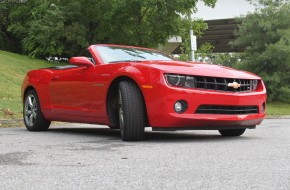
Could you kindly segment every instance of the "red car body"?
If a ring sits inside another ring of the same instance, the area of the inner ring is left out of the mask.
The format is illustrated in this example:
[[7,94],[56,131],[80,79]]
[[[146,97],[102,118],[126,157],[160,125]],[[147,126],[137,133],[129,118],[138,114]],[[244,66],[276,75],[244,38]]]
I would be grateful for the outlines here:
[[[102,46],[107,47],[135,48],[135,47],[111,45],[92,45],[88,49],[94,62],[90,64],[90,61],[84,57],[75,57],[70,60],[71,64],[78,65],[75,67],[59,67],[39,69],[28,72],[24,80],[22,87],[22,96],[24,101],[25,93],[34,88],[38,96],[43,117],[48,121],[59,121],[76,122],[108,125],[113,127],[117,125],[110,111],[110,90],[117,88],[117,84],[123,80],[128,80],[132,81],[137,85],[141,92],[144,100],[146,113],[146,126],[150,126],[154,129],[219,129],[252,128],[261,123],[265,115],[266,89],[262,79],[258,76],[250,73],[212,64],[199,63],[195,62],[183,62],[175,60],[164,61],[154,60],[120,62],[108,64],[104,62],[96,47]],[[194,76],[195,80],[200,80],[194,88],[186,88],[178,86],[173,86],[169,84],[166,77],[169,73],[174,75],[172,80],[179,79],[189,76]],[[178,101],[182,101],[186,103],[186,109],[181,113],[176,112],[174,104]],[[247,111],[256,108],[255,112]],[[143,48],[136,48],[143,50],[150,50]],[[252,88],[254,81],[256,86]],[[245,83],[244,89],[242,89],[243,83]]]

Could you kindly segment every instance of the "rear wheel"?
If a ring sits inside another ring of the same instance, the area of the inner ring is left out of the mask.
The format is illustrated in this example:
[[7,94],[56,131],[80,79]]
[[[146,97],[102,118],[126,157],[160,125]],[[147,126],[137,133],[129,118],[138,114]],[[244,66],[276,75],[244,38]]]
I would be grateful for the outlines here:
[[40,104],[39,99],[35,90],[30,90],[25,94],[25,98],[23,110],[23,115],[24,123],[26,127],[29,131],[44,131],[48,129],[50,125],[51,122],[46,120],[45,119],[42,114]]
[[143,97],[139,88],[134,82],[128,81],[122,81],[119,83],[118,98],[118,117],[122,140],[127,141],[137,141],[142,140],[144,136],[145,122],[145,107]]
[[224,130],[219,130],[219,133],[223,136],[240,136],[244,133],[246,129],[226,129]]

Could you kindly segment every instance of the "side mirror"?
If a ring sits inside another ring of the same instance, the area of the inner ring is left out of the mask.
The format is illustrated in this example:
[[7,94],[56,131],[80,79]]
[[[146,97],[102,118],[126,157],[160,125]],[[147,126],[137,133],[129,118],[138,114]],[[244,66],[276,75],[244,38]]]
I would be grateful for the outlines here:
[[91,67],[95,65],[86,57],[72,57],[69,61],[70,64],[80,66],[82,66]]

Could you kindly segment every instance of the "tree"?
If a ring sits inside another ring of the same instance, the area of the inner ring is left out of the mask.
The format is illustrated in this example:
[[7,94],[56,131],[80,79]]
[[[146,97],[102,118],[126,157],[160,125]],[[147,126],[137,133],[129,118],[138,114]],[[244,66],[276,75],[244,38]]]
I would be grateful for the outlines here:
[[19,4],[14,4],[2,2],[1,4],[0,2],[0,49],[3,50],[11,51],[16,52],[20,52],[21,50],[21,48],[19,44],[16,39],[15,35],[14,35],[7,30],[9,25],[11,24],[10,21],[9,17],[11,13],[19,7]]
[[245,47],[244,59],[240,65],[242,69],[248,70],[258,74],[263,78],[267,88],[268,94],[268,99],[271,101],[277,101],[290,102],[290,16],[290,5],[289,1],[279,0],[259,0],[259,7],[255,13],[249,14],[246,17],[238,19],[242,22],[239,27],[239,31],[236,31],[237,39],[231,43],[232,45]]
[[218,53],[206,52],[206,50],[204,54],[204,52],[200,53],[197,53],[197,55],[199,59],[199,61],[211,63],[233,68],[239,68],[242,60],[243,60],[243,53],[232,53],[234,52],[228,53]]
[[[193,23],[189,22],[186,16],[194,11],[195,11],[197,0],[180,0],[176,1],[160,0],[126,0],[122,1],[114,0],[109,0],[105,2],[107,7],[110,3],[111,10],[104,14],[103,22],[100,23],[105,31],[104,33],[109,40],[114,43],[123,43],[125,42],[130,45],[136,45],[150,47],[156,47],[160,44],[164,44],[170,36],[178,35],[182,35],[185,28],[187,33],[191,24],[199,28],[204,27],[205,26],[196,25],[197,22]],[[216,0],[203,0],[208,6],[213,6]]]
[[[191,23],[181,15],[189,14],[196,10],[196,4],[197,0],[178,0],[174,1],[160,0],[101,0],[97,1],[93,0],[28,0],[27,3],[11,13],[10,17],[11,23],[8,28],[12,33],[16,35],[22,46],[24,52],[34,57],[59,56],[71,56],[81,53],[89,44],[104,43],[110,43],[151,47],[155,47],[166,42],[169,37],[182,34],[184,28],[190,25],[196,26],[197,32],[202,26]],[[203,0],[206,5],[210,6],[214,6],[216,0]]]
[[54,6],[54,2],[58,2],[57,0],[53,1],[37,0],[28,0],[26,3],[19,6],[16,10],[12,11],[9,17],[11,23],[8,28],[8,31],[16,35],[16,39],[17,38],[22,47],[22,52],[29,55],[33,57],[44,58],[50,55],[54,56],[61,55],[64,49],[64,46],[62,42],[64,40],[63,36],[64,26],[64,19],[62,11]]

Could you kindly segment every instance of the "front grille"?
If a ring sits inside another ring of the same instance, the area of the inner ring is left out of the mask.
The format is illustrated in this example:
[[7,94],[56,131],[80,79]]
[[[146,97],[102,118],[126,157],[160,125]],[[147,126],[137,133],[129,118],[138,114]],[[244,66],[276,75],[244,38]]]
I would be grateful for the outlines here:
[[199,106],[195,113],[198,114],[227,114],[231,115],[238,114],[258,114],[258,106],[232,106],[214,105],[202,105],[200,106]]
[[[222,91],[231,92],[250,92],[256,90],[258,81],[257,80],[241,79],[224,78],[212,77],[208,77],[196,76],[195,79],[195,86],[196,88],[205,89]],[[241,87],[235,88],[229,86],[228,87],[229,83],[233,83],[235,82],[241,85],[239,86]]]

